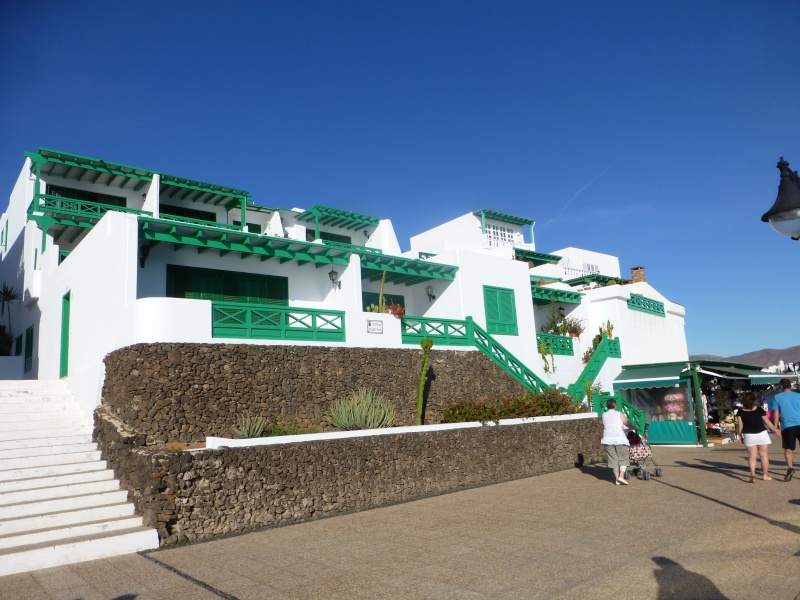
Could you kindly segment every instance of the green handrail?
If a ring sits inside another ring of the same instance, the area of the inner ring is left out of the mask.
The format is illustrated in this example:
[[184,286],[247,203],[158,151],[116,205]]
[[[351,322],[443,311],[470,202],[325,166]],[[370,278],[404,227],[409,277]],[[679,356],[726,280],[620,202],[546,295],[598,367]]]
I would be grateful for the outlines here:
[[610,399],[615,399],[617,404],[617,409],[625,415],[633,426],[642,434],[645,430],[645,424],[644,411],[636,408],[617,392],[613,396],[609,394],[593,394],[592,401],[594,410],[600,417],[607,409],[607,404]]
[[307,341],[331,341],[342,342],[346,341],[345,328],[345,311],[339,311],[299,308],[284,306],[232,303],[212,302],[212,337],[225,338],[306,340]]
[[347,243],[328,240],[322,240],[323,244],[330,247],[349,251],[360,254],[384,254],[381,249]]
[[401,328],[402,344],[419,344],[424,338],[429,337],[433,339],[436,346],[470,346],[473,342],[468,335],[467,321],[463,320],[429,318],[425,317],[405,316],[401,321]]
[[241,225],[236,225],[211,221],[176,215],[165,213],[159,213],[159,219],[169,220],[197,225],[211,226],[236,231],[241,231],[245,230],[245,226]]
[[539,392],[552,387],[541,379],[523,363],[489,335],[486,331],[476,324],[471,316],[466,316],[467,333],[471,343],[479,349],[494,362],[530,391]]
[[153,213],[143,210],[83,200],[78,200],[65,197],[42,194],[38,194],[28,207],[28,215],[32,217],[34,212],[61,214],[98,220],[110,211],[122,212],[148,216]]
[[541,333],[537,333],[537,342],[541,340],[548,348],[552,348],[552,354],[557,355],[574,356],[574,345],[572,337]]
[[621,358],[621,352],[619,338],[610,339],[603,336],[585,367],[574,383],[567,387],[567,393],[578,401],[583,401],[586,395],[586,387],[592,385],[599,374],[608,358]]

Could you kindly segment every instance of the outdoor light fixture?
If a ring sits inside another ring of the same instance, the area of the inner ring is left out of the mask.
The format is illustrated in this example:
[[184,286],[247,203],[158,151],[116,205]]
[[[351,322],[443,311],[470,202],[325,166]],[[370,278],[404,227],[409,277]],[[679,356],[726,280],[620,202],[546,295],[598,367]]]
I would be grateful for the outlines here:
[[331,282],[334,289],[341,289],[341,281],[338,280],[338,273],[332,268],[330,272],[328,274]]
[[436,297],[433,292],[434,292],[432,285],[428,285],[425,289],[425,291],[428,297],[430,303],[431,302],[436,299]]
[[365,230],[367,229],[363,230],[363,233],[366,239],[367,238],[369,237],[369,234],[367,230]]
[[139,256],[140,268],[144,268],[147,257],[148,258],[150,251],[150,246],[145,244],[139,248]]
[[780,181],[777,199],[771,209],[761,217],[762,222],[768,222],[777,233],[788,236],[794,240],[800,239],[800,185],[797,172],[790,171],[788,162],[781,157],[777,165],[780,172]]
[[560,306],[559,309],[560,314],[563,318],[565,316],[565,312],[563,307]]
[[141,197],[143,204],[146,200],[146,195],[147,197],[146,193],[143,193],[141,196]]

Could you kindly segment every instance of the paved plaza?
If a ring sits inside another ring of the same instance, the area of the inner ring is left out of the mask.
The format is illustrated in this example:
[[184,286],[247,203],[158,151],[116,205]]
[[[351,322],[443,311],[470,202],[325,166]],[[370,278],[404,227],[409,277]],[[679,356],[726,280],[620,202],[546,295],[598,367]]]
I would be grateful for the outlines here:
[[372,510],[218,540],[0,578],[1,600],[132,600],[379,599],[383,598],[414,599],[554,598],[559,599],[800,599],[800,479],[784,482],[785,463],[774,437],[771,452],[773,481],[749,484],[744,448],[737,443],[708,448],[654,448],[653,453],[664,470],[664,477],[615,487],[605,466],[591,466]]

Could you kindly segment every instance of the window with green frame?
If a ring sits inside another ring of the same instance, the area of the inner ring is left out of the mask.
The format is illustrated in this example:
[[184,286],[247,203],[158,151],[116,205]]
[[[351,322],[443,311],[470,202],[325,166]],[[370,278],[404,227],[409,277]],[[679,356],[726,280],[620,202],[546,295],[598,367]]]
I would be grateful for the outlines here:
[[[352,239],[350,236],[332,233],[324,231],[320,231],[320,239],[330,241],[344,243],[348,244],[352,244]],[[312,228],[306,229],[306,237],[307,241],[314,241],[315,232]]]
[[518,331],[514,295],[514,290],[489,286],[484,286],[483,291],[487,330],[488,334],[518,335]]
[[[366,311],[367,307],[371,305],[378,305],[380,294],[375,292],[362,292],[362,298],[363,310]],[[393,304],[397,304],[405,308],[404,295],[384,294],[384,301],[386,306]]]
[[[262,227],[260,224],[248,223],[247,222],[246,229],[249,233],[262,234]],[[241,220],[234,220],[233,223],[234,226],[241,226]]]
[[23,345],[23,339],[21,334],[15,338],[14,343],[14,356],[18,356],[22,355]]
[[171,265],[167,265],[167,296],[176,298],[203,299],[218,301],[278,305],[288,305],[288,278],[271,276]]

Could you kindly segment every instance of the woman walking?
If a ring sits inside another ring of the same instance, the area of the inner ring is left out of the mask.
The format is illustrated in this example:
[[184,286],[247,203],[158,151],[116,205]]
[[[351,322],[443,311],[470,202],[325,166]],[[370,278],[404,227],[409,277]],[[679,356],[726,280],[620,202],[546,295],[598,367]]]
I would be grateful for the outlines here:
[[626,416],[616,410],[616,402],[613,398],[607,401],[607,411],[602,414],[602,421],[604,429],[601,443],[606,451],[607,463],[613,472],[616,485],[627,485],[628,483],[625,477],[625,472],[630,465],[629,454],[629,442],[623,428],[631,426]]
[[767,481],[772,480],[768,475],[769,466],[768,453],[768,446],[771,442],[768,429],[780,436],[780,431],[772,424],[763,408],[756,405],[755,393],[747,392],[742,398],[742,408],[738,410],[736,414],[738,430],[742,442],[747,448],[750,473],[749,483],[754,483],[756,475],[756,468],[757,454],[760,458],[762,471],[762,480]]

